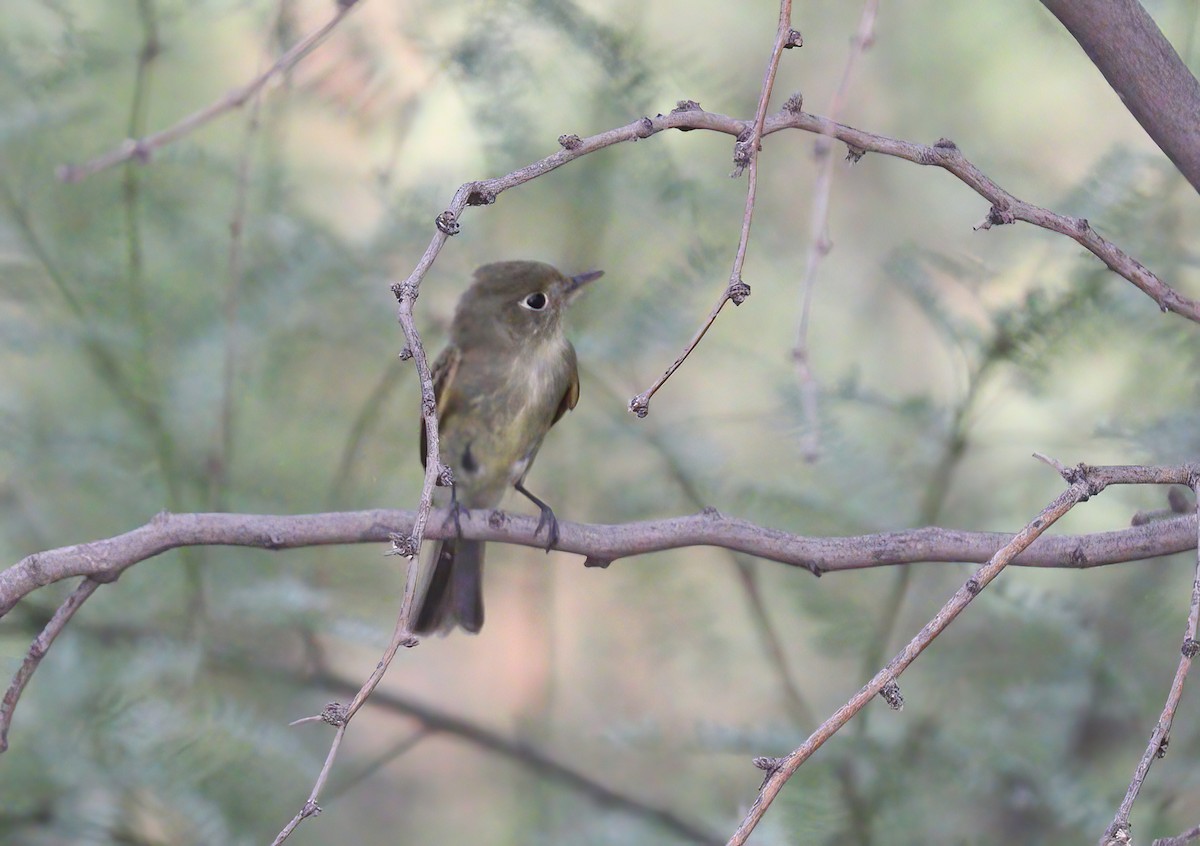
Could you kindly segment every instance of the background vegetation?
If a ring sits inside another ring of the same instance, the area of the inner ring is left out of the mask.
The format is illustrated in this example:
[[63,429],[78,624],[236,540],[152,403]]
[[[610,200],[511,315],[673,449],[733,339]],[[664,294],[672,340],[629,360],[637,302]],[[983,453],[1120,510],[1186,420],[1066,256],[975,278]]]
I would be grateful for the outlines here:
[[[65,185],[54,171],[173,122],[248,80],[333,12],[329,3],[43,0],[6,8],[0,49],[0,560],[131,530],[160,510],[288,513],[415,505],[420,485],[416,372],[395,357],[403,345],[388,284],[411,271],[452,191],[465,180],[505,173],[552,152],[561,133],[593,134],[693,98],[714,112],[752,114],[776,20],[776,3],[365,2],[256,107],[234,112],[139,163]],[[809,462],[792,358],[811,216],[813,137],[783,132],[764,145],[745,306],[726,313],[640,421],[625,407],[675,356],[727,279],[745,199],[725,135],[674,132],[588,156],[470,213],[424,283],[417,318],[432,352],[473,267],[506,257],[546,259],[567,271],[607,270],[570,318],[583,372],[582,403],[549,437],[529,482],[566,521],[626,522],[714,508],[762,524],[820,536],[929,525],[1015,531],[1062,487],[1032,451],[1070,462],[1178,462],[1200,454],[1200,349],[1194,324],[1168,315],[1068,240],[1025,226],[973,232],[986,204],[946,174],[875,155],[837,168],[829,228],[835,247],[821,266],[809,344],[821,389],[819,459]],[[487,628],[406,650],[385,680],[385,691],[549,757],[721,839],[735,826],[762,777],[749,758],[790,751],[923,623],[966,574],[953,564],[865,570],[815,580],[805,571],[696,548],[585,571],[576,556],[496,546],[489,554]],[[405,572],[380,546],[268,552],[194,547],[141,564],[95,597],[58,642],[24,697],[0,769],[0,841],[15,844],[267,843],[306,797],[330,738],[326,729],[285,726],[332,698],[312,673],[364,679],[391,631]],[[905,677],[905,711],[874,705],[790,782],[753,843],[1092,843],[1127,785],[1173,672],[1192,573],[1187,556],[1086,571],[1008,571]],[[1198,293],[1196,195],[1143,134],[1074,42],[1038,3],[885,3],[841,117],[853,126],[921,142],[949,136],[992,178],[1023,199],[1082,217],[1183,292]],[[569,781],[380,702],[354,723],[318,820],[300,828],[291,843],[674,843],[687,838],[641,809],[601,801]],[[821,114],[840,78],[859,3],[797,3],[805,46],[784,56],[775,103],[797,90]],[[1139,806],[1138,837],[1171,835],[1200,820],[1200,730],[1184,714]],[[1125,526],[1135,511],[1163,507],[1161,491],[1122,488],[1074,511],[1061,528],[1078,532]],[[0,670],[10,673],[66,588],[39,591],[0,622]],[[1191,68],[1200,63],[1194,2],[1145,3]]]

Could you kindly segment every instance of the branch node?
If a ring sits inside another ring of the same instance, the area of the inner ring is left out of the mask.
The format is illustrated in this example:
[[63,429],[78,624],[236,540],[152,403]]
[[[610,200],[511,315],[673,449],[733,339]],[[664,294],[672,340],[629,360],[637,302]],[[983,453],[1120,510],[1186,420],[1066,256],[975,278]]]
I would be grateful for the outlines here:
[[488,526],[495,530],[499,530],[507,524],[508,518],[506,514],[502,511],[496,509],[489,512],[487,519]]
[[997,205],[992,205],[987,214],[982,220],[973,227],[973,231],[988,230],[994,226],[1011,224],[1015,222],[1016,218],[1011,210]]
[[791,49],[797,47],[802,47],[804,43],[802,33],[795,29],[790,29],[783,45],[784,49]]
[[750,295],[751,289],[749,285],[740,278],[731,283],[727,291],[728,298],[733,302],[735,306],[741,306]]
[[590,555],[585,558],[584,565],[585,568],[592,568],[607,569],[611,564],[613,559],[605,559]]
[[636,415],[639,419],[643,419],[648,415],[649,405],[649,397],[644,393],[636,396],[630,400],[628,408],[630,412]]
[[1155,757],[1160,760],[1165,758],[1169,744],[1169,735],[1164,735],[1155,753]]
[[445,210],[435,218],[435,224],[437,229],[448,236],[452,236],[458,234],[461,230],[455,214],[452,210]]
[[856,164],[866,155],[866,150],[852,145],[847,145],[847,153],[845,159],[848,162],[852,164]]
[[309,798],[305,803],[300,813],[301,819],[318,816],[323,811],[317,802]]
[[750,140],[739,137],[739,140],[735,142],[733,157],[734,171],[730,174],[731,178],[739,178],[751,162],[752,152],[753,148]]
[[897,711],[903,710],[904,704],[904,699],[901,693],[898,683],[894,679],[884,685],[879,692],[881,696],[892,710]]
[[982,589],[981,585],[975,577],[971,577],[965,583],[964,587],[969,594],[973,596],[978,595]]
[[411,560],[417,556],[419,549],[419,545],[416,538],[411,535],[402,535],[395,533],[390,535],[391,549],[385,554],[390,555],[401,556]]
[[339,702],[334,701],[327,704],[320,715],[321,720],[327,724],[336,727],[340,727],[346,724],[348,717],[348,710],[346,706]]
[[[703,111],[701,105],[696,101],[688,99],[678,101],[675,107],[671,110],[671,114],[694,111]],[[676,127],[682,132],[691,132],[695,127]]]
[[795,92],[786,100],[783,106],[783,110],[788,113],[798,115],[803,112],[804,99],[802,92]]
[[1200,641],[1194,638],[1188,637],[1184,641],[1182,645],[1181,652],[1184,657],[1191,659],[1200,653]]
[[769,775],[777,771],[783,762],[783,758],[766,756],[759,756],[752,759],[752,764],[757,768],[764,771]]
[[574,150],[580,147],[583,143],[581,138],[576,134],[565,134],[558,137],[558,142],[565,150]]
[[452,468],[444,464],[440,464],[438,471],[437,485],[443,487],[453,487],[455,482]]
[[637,123],[634,133],[638,139],[644,139],[650,137],[655,132],[653,121],[648,117],[642,117]]
[[400,350],[398,356],[399,360],[404,361],[412,359],[414,354],[411,349],[407,345]]
[[934,145],[934,148],[939,150],[954,151],[958,150],[957,145],[950,139],[943,137],[937,140]]
[[406,281],[401,283],[394,283],[391,287],[392,292],[398,301],[402,304],[415,302],[419,294],[417,286],[411,282]]

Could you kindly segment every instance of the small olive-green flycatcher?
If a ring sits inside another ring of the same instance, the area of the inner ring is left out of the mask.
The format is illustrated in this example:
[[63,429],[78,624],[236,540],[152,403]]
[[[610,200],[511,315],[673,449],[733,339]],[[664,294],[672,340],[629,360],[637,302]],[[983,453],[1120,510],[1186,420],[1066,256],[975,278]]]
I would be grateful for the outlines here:
[[[567,277],[549,265],[529,260],[488,264],[476,270],[473,283],[460,298],[452,321],[449,343],[431,369],[438,411],[441,459],[453,472],[450,508],[456,522],[460,510],[497,507],[510,486],[540,507],[538,530],[547,529],[547,549],[557,541],[557,522],[551,508],[524,487],[524,480],[548,430],[579,401],[579,383],[575,351],[563,332],[562,318],[566,308],[586,283],[602,276],[602,271]],[[452,629],[456,625],[475,634],[483,624],[482,581],[484,543],[456,537],[441,542],[423,580],[428,585],[418,603],[412,631],[421,634]],[[423,421],[420,447],[423,464],[426,456],[426,435]]]

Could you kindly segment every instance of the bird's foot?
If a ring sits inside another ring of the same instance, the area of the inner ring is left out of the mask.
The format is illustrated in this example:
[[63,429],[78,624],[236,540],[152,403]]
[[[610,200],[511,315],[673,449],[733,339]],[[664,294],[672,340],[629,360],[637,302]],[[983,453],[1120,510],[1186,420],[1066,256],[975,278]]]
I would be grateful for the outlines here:
[[457,500],[452,494],[449,510],[448,522],[452,522],[455,528],[456,536],[458,539],[462,539],[461,518],[464,516],[470,517],[469,509],[459,504]]
[[535,537],[541,532],[544,527],[547,528],[547,540],[545,551],[548,552],[556,545],[559,539],[559,532],[558,521],[552,509],[548,506],[541,504],[538,523],[535,529]]
[[538,506],[540,512],[539,519],[535,532],[535,537],[541,532],[543,528],[547,528],[547,543],[544,551],[549,552],[557,543],[559,539],[559,529],[557,519],[553,511],[546,503],[526,489],[521,481],[513,485],[516,490]]

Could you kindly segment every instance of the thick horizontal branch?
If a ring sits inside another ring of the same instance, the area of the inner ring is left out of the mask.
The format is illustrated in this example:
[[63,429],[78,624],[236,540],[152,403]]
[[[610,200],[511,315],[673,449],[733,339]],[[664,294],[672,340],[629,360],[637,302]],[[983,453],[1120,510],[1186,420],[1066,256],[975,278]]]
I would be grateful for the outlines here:
[[[761,526],[709,510],[689,516],[613,525],[561,522],[557,550],[584,555],[592,565],[603,565],[620,558],[673,549],[698,546],[720,547],[808,569],[814,574],[918,562],[983,562],[1011,539],[1012,534],[955,530],[934,527],[848,537],[810,537]],[[32,554],[0,573],[0,617],[8,612],[25,596],[43,586],[83,575],[103,583],[114,580],[128,567],[175,548],[200,545],[246,546],[273,550],[335,544],[384,543],[411,530],[417,513],[393,509],[294,515],[266,515],[215,513],[160,514],[146,525],[115,537]],[[1100,534],[1041,537],[1013,562],[1026,567],[1083,568],[1139,560],[1195,549],[1197,541],[1196,515],[1192,514]],[[536,535],[537,519],[498,511],[474,511],[460,520],[464,538],[544,548],[544,535]],[[432,539],[448,537],[454,530],[445,511],[434,511],[425,534]]]

